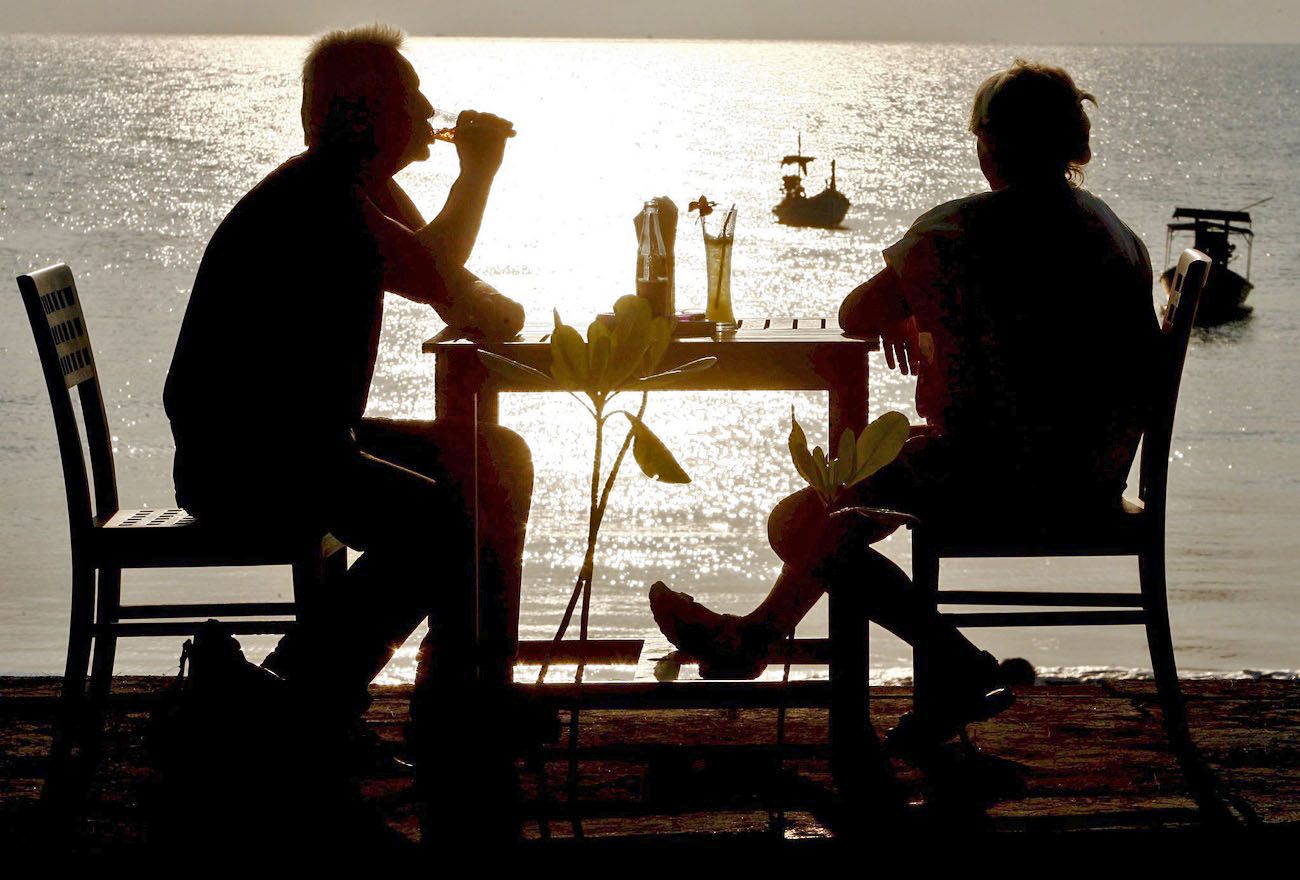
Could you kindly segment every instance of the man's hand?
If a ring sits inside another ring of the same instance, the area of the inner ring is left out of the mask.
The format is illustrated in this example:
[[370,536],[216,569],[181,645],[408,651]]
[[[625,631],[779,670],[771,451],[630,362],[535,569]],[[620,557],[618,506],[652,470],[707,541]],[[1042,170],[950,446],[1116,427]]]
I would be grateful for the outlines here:
[[505,140],[515,134],[512,123],[492,114],[466,110],[458,115],[456,129],[455,144],[463,171],[467,173],[490,176],[495,174],[503,159]]
[[512,339],[518,334],[524,323],[524,310],[519,304],[501,294],[485,282],[465,272],[467,277],[452,288],[449,302],[438,310],[452,333],[478,341],[497,342]]

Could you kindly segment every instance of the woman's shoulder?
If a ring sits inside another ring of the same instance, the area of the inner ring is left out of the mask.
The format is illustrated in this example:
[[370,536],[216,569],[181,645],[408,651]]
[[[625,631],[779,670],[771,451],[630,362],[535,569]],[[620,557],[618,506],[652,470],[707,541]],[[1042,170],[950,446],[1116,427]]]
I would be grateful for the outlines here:
[[984,210],[996,202],[997,192],[981,192],[944,202],[930,209],[918,217],[908,230],[909,234],[959,234],[968,223],[971,216]]

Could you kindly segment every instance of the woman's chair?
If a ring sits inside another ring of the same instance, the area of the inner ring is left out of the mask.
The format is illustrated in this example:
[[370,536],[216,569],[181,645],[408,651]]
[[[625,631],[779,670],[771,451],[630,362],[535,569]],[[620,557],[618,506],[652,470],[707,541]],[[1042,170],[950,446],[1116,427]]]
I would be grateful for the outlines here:
[[[1163,323],[1151,405],[1141,444],[1139,499],[1123,499],[1122,508],[1083,521],[1072,510],[1058,517],[1051,511],[1027,510],[1024,517],[952,524],[919,523],[912,533],[913,578],[916,588],[931,597],[936,605],[964,605],[1068,608],[1077,610],[946,613],[941,616],[959,627],[992,627],[1112,625],[1145,625],[1154,676],[1168,734],[1196,788],[1198,773],[1187,765],[1193,753],[1177,672],[1167,607],[1165,571],[1166,488],[1171,437],[1182,371],[1196,309],[1209,273],[1211,258],[1190,248],[1181,254]],[[1137,557],[1140,589],[1136,592],[939,590],[940,561],[945,558],[1046,557],[1056,556]],[[916,698],[922,705],[935,689],[923,646],[914,652]]]
[[[55,731],[53,758],[56,770],[78,742],[93,749],[97,742],[102,706],[110,690],[116,644],[119,638],[193,635],[208,618],[237,618],[224,626],[232,634],[283,633],[292,626],[315,587],[347,566],[341,544],[325,533],[288,532],[256,516],[253,503],[245,528],[208,528],[181,509],[119,509],[114,462],[104,401],[82,309],[71,270],[60,263],[16,278],[34,335],[51,402],[66,490],[72,561],[71,616],[60,712]],[[294,602],[252,602],[148,604],[121,604],[122,569],[251,565],[292,565]],[[84,449],[72,402],[72,389],[78,392],[85,435]],[[88,694],[85,680],[94,647]]]

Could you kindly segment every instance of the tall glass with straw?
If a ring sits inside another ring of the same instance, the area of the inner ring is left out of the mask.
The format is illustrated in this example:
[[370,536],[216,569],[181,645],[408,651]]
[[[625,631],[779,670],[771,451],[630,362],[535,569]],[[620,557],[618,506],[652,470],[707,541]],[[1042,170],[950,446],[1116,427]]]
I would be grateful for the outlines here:
[[736,209],[734,205],[728,210],[717,236],[708,232],[706,219],[702,210],[701,226],[706,255],[707,283],[706,320],[716,322],[721,330],[736,326],[732,305],[730,287],[731,259],[736,219]]

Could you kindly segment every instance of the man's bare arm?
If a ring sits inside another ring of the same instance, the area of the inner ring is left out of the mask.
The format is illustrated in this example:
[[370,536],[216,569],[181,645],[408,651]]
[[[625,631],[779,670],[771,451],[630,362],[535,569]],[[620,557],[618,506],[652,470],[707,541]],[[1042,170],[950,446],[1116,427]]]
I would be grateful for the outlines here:
[[363,194],[362,203],[367,225],[379,251],[383,268],[382,283],[384,289],[412,300],[432,306],[449,325],[486,339],[509,339],[518,333],[523,324],[524,314],[521,306],[505,297],[463,267],[440,262],[435,252],[413,231],[381,210]]
[[514,132],[511,122],[491,114],[465,111],[458,116],[455,142],[461,165],[461,173],[451,188],[443,210],[417,234],[435,253],[441,264],[463,266],[474,247],[493,180],[503,158],[505,140]]

